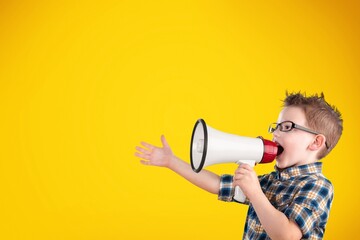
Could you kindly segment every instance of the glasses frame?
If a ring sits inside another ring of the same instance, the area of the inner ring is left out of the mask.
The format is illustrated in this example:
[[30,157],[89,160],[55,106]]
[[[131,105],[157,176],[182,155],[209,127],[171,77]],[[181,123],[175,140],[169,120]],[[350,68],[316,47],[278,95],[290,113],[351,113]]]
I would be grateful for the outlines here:
[[[268,131],[269,133],[273,133],[278,129],[282,132],[287,132],[292,131],[294,128],[316,135],[322,134],[307,128],[294,123],[295,122],[289,121],[284,121],[279,123],[274,123],[270,124]],[[281,127],[279,128],[283,123],[291,123],[291,127],[287,130],[282,129]],[[325,140],[325,145],[328,150],[330,148]],[[276,127],[274,128],[271,126],[276,125]]]

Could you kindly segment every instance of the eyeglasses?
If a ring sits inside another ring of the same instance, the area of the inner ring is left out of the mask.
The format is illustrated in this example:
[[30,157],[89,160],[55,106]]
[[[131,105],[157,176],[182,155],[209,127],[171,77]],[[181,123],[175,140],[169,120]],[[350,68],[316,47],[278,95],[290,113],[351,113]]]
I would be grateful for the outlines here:
[[[273,133],[278,129],[283,132],[288,132],[295,128],[309,133],[317,135],[319,134],[321,134],[317,132],[299,125],[298,125],[291,121],[283,121],[285,122],[277,123],[272,123],[269,127],[268,131],[270,132],[268,133]],[[329,148],[327,142],[325,142],[325,145],[328,150]]]

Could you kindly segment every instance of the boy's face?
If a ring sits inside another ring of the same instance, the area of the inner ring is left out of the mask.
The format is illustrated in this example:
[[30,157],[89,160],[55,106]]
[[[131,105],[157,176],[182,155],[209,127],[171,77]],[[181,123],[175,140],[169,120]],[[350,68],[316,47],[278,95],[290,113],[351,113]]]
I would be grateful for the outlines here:
[[[288,132],[283,132],[278,129],[273,133],[273,140],[283,147],[284,151],[277,157],[276,162],[277,167],[282,169],[293,166],[297,166],[315,162],[316,158],[313,151],[310,151],[309,146],[314,142],[315,135],[295,128]],[[280,113],[277,123],[280,123],[284,121],[291,121],[298,125],[308,128],[306,119],[304,111],[298,107],[285,107]]]

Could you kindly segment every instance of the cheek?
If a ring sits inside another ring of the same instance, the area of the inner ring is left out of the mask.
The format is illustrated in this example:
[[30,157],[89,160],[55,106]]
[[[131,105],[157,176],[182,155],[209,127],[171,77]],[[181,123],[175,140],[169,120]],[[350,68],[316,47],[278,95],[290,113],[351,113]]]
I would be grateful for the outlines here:
[[288,151],[293,152],[303,151],[307,149],[310,141],[309,139],[305,137],[301,137],[297,136],[298,137],[293,136],[289,136],[286,140],[285,142],[286,146],[285,146]]

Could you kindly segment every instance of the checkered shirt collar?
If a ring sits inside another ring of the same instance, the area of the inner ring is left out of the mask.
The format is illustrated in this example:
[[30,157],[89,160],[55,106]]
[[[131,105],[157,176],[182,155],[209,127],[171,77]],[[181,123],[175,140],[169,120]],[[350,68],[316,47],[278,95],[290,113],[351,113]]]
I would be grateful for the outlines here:
[[322,172],[322,162],[314,162],[316,163],[306,164],[308,165],[295,166],[284,169],[280,169],[275,166],[275,169],[277,174],[277,178],[281,180],[287,180],[293,177],[302,176],[320,173]]

